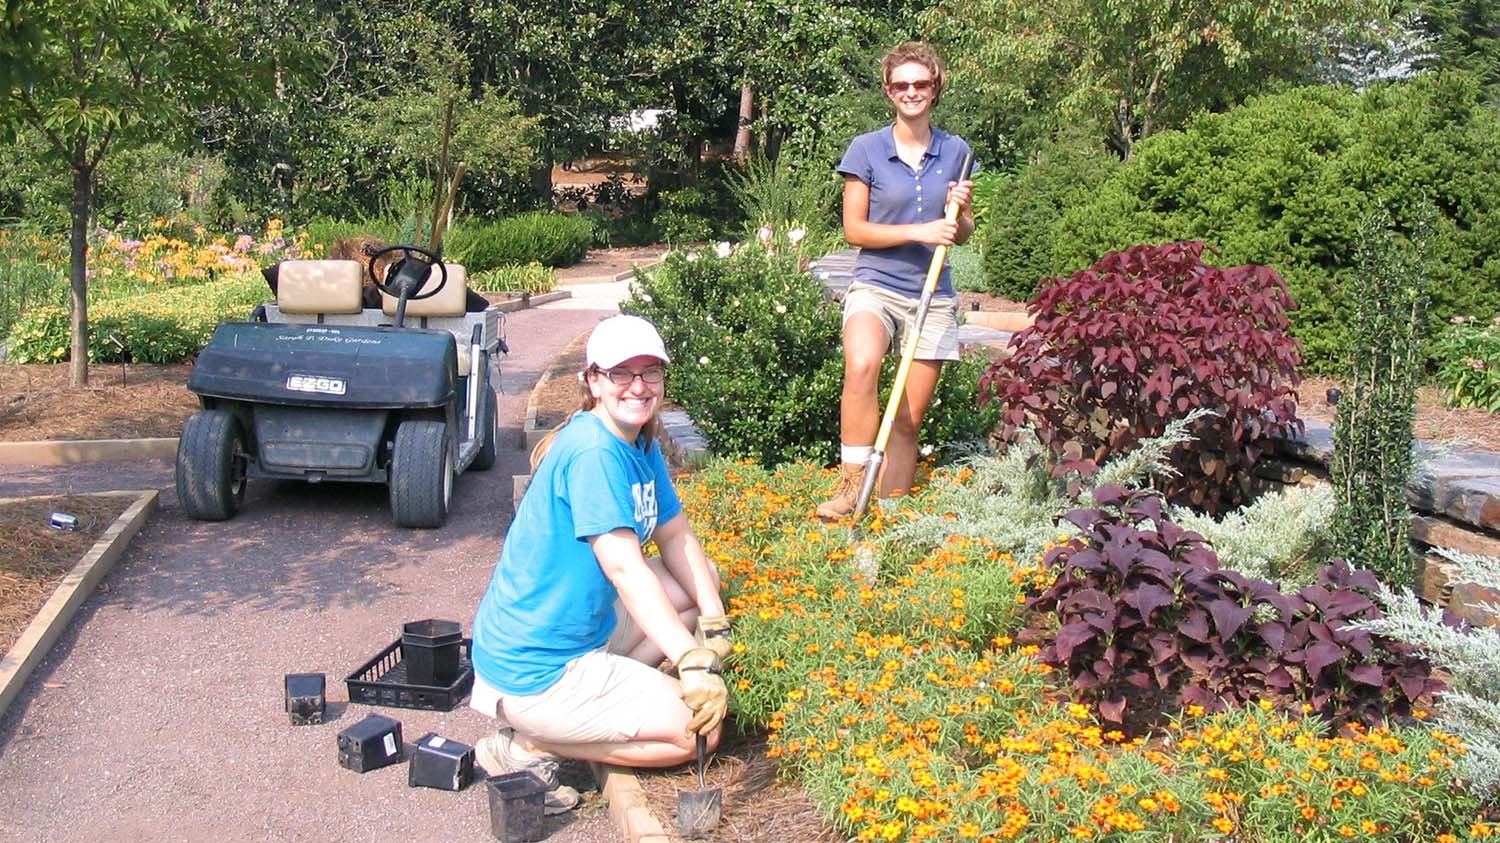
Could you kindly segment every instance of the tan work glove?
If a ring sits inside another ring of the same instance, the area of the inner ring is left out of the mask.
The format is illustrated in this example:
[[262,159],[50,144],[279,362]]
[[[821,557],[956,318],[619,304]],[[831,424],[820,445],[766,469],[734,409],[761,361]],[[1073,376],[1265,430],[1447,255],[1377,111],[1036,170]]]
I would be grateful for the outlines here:
[[699,646],[713,650],[719,658],[721,663],[728,665],[733,651],[730,622],[726,616],[699,616],[695,633],[695,638]]
[[692,710],[693,715],[687,725],[686,734],[707,734],[723,720],[727,710],[727,687],[719,674],[721,666],[720,660],[713,650],[701,647],[686,651],[678,662],[678,672],[683,702]]

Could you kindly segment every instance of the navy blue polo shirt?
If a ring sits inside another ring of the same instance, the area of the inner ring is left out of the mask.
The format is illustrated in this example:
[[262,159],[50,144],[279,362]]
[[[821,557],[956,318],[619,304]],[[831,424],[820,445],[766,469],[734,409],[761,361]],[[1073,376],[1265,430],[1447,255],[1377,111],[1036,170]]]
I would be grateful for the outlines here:
[[[970,146],[961,138],[932,126],[932,139],[916,172],[898,157],[892,125],[854,137],[837,167],[839,173],[857,178],[868,186],[870,195],[868,220],[878,224],[911,224],[942,218],[949,181],[960,181],[958,172]],[[884,249],[861,249],[853,272],[855,280],[873,284],[916,298],[920,296],[935,247],[925,243],[909,243]],[[945,265],[935,295],[954,296],[949,269]]]

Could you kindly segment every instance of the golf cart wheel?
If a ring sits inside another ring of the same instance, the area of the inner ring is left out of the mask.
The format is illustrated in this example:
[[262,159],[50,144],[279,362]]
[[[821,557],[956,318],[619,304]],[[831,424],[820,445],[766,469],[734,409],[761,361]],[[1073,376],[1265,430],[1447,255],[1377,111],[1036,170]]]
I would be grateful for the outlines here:
[[446,519],[453,486],[453,462],[447,425],[442,422],[426,420],[405,420],[398,427],[389,472],[389,490],[391,510],[395,524],[402,527],[433,528],[442,526]]
[[488,470],[494,466],[497,456],[498,403],[493,391],[486,386],[481,423],[483,427],[481,445],[471,465],[472,469],[478,471]]
[[239,423],[232,413],[222,410],[203,410],[190,417],[184,427],[177,450],[175,475],[177,495],[186,514],[195,519],[211,521],[225,520],[233,516],[244,500],[248,460]]

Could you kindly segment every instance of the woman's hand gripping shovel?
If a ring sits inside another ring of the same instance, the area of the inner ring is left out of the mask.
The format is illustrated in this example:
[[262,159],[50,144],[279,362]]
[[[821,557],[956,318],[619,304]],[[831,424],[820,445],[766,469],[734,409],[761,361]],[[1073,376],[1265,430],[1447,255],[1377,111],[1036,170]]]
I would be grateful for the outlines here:
[[[935,248],[928,270],[913,323],[906,333],[903,350],[879,431],[864,473],[863,483],[852,514],[855,524],[863,518],[872,496],[904,390],[915,355],[920,334],[947,257],[947,246],[940,245]],[[967,179],[973,164],[973,154],[968,152],[959,170],[959,180]],[[959,213],[958,201],[950,201],[945,208],[945,217],[949,222],[956,221]]]

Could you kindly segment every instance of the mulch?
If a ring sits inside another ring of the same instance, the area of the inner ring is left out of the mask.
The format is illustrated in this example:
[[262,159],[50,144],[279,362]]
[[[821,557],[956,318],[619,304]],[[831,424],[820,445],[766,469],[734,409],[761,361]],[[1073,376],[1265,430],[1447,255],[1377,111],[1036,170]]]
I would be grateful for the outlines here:
[[589,332],[584,332],[569,343],[550,363],[544,381],[534,390],[532,401],[537,410],[536,417],[537,429],[548,430],[565,421],[581,407],[581,387],[576,375],[585,368],[585,348]]
[[58,439],[86,439],[178,437],[187,418],[198,410],[198,398],[185,388],[193,367],[188,363],[169,365],[127,364],[96,364],[89,367],[89,386],[71,387],[68,364],[0,365],[0,441],[19,441]]
[[[1414,437],[1434,443],[1449,443],[1457,447],[1500,453],[1500,414],[1477,408],[1448,407],[1442,387],[1432,385],[1419,388],[1413,430]],[[1329,378],[1308,378],[1299,385],[1298,417],[1333,425],[1336,408],[1327,401],[1328,389],[1342,386],[1339,382]]]
[[[705,772],[705,785],[722,791],[722,812],[719,827],[702,839],[714,843],[834,843],[845,838],[825,823],[810,798],[798,785],[779,779],[776,761],[766,757],[766,743],[763,735],[737,735],[730,726],[717,752],[711,756]],[[659,771],[641,771],[636,774],[652,812],[669,832],[676,831],[678,792],[697,791],[698,785],[695,764]]]
[[[84,495],[0,501],[0,654],[8,651],[38,611],[51,596],[57,585],[133,500],[124,496],[90,496]],[[77,516],[77,528],[70,531],[50,527],[50,517],[55,511]]]

